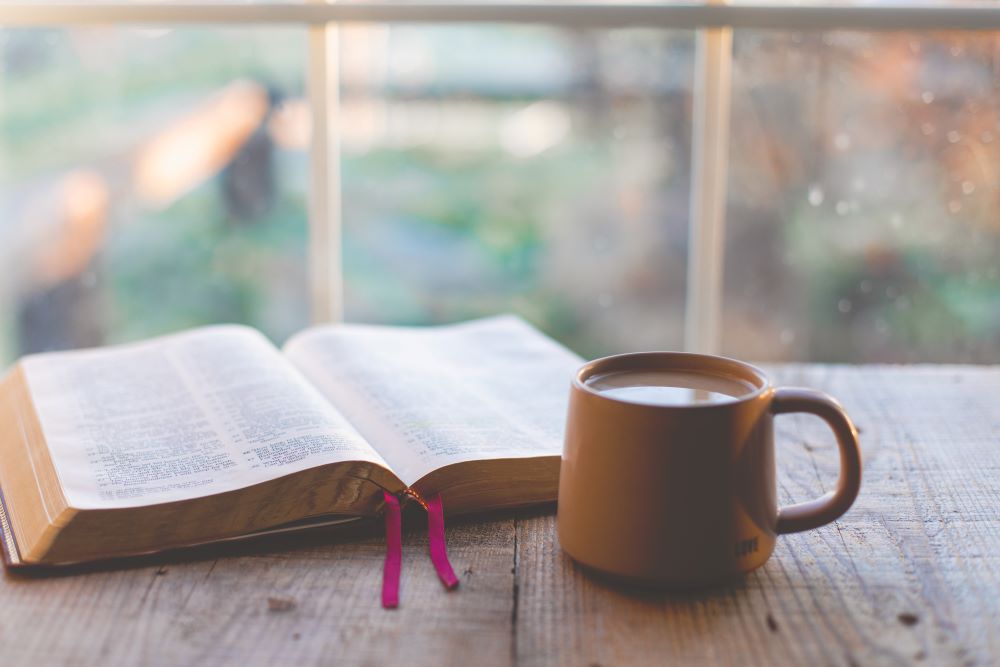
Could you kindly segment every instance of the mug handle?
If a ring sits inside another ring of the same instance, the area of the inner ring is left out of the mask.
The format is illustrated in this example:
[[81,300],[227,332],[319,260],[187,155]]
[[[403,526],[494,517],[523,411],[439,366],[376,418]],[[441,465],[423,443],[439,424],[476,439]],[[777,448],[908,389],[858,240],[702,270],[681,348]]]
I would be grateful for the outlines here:
[[788,387],[775,389],[769,410],[775,415],[790,413],[809,413],[821,417],[835,434],[840,453],[840,469],[836,489],[814,500],[779,508],[776,532],[780,534],[798,532],[816,528],[836,520],[848,510],[858,495],[861,482],[861,458],[857,430],[840,404],[833,398],[821,392],[810,389]]

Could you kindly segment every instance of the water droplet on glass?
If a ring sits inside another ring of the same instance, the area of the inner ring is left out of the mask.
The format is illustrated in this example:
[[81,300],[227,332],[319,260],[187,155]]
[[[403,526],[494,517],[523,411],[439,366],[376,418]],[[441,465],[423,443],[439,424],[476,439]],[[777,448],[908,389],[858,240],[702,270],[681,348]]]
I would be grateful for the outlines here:
[[850,204],[846,201],[841,200],[836,203],[835,208],[837,214],[842,216],[847,214],[850,209]]
[[933,102],[935,98],[935,94],[929,91],[924,91],[921,95],[921,99],[925,104],[929,104]]
[[950,47],[950,51],[951,55],[956,57],[961,55],[963,51],[962,47],[958,45],[957,45]]
[[840,299],[838,303],[838,310],[842,313],[847,313],[851,311],[852,305],[851,301],[847,299]]
[[930,123],[926,122],[921,124],[921,131],[923,135],[927,136],[931,135],[934,131],[934,126]]
[[905,310],[910,307],[910,303],[909,299],[905,296],[899,296],[895,301],[895,307],[899,310]]
[[962,138],[959,132],[955,130],[952,130],[948,132],[946,136],[949,143],[956,143]]
[[841,132],[834,136],[834,145],[837,150],[844,151],[850,148],[851,142],[850,136],[847,133]]
[[888,335],[889,331],[889,326],[887,321],[883,318],[879,317],[875,322],[875,328],[877,332],[884,337]]
[[870,293],[872,289],[872,282],[866,278],[859,283],[859,288],[862,293]]
[[860,192],[864,192],[867,187],[865,180],[857,176],[852,182],[852,187],[855,191]]
[[808,194],[808,201],[813,206],[818,206],[823,203],[825,196],[823,189],[819,185],[814,185],[810,187]]
[[948,208],[949,212],[953,213],[957,213],[962,210],[962,205],[958,200],[953,200],[948,202]]
[[890,217],[890,222],[891,226],[895,229],[900,229],[903,225],[903,218],[901,214],[897,213],[893,213]]
[[980,136],[982,143],[991,143],[994,137],[993,133],[987,130],[982,132]]
[[899,292],[896,287],[890,285],[885,288],[885,294],[887,298],[891,299],[895,299]]
[[975,190],[975,184],[971,181],[963,181],[961,186],[963,193],[967,195],[972,194]]

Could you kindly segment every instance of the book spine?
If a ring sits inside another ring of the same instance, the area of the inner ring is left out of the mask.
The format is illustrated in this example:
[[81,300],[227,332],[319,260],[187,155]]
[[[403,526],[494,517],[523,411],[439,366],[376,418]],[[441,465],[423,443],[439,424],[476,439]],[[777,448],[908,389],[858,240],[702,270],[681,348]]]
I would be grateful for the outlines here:
[[17,543],[14,536],[11,523],[2,490],[0,488],[0,545],[4,562],[7,567],[17,567],[23,564],[19,554]]

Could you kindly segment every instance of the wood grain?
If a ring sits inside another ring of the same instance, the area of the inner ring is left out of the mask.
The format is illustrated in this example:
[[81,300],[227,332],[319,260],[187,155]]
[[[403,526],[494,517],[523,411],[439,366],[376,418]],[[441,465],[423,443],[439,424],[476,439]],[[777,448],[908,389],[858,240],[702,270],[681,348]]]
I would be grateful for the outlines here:
[[405,537],[400,610],[385,611],[380,606],[382,539],[366,538],[324,546],[188,563],[178,562],[121,571],[29,580],[7,576],[0,585],[0,664],[8,665],[279,665],[324,665],[437,664],[439,656],[447,656],[457,664],[507,665],[510,661],[513,545],[513,522],[508,520],[459,525],[449,533],[451,555],[461,582],[459,589],[447,593],[434,575],[423,531],[410,530]]
[[[462,582],[456,592],[444,592],[427,557],[424,532],[416,521],[405,534],[401,609],[386,612],[378,606],[383,543],[379,537],[356,537],[289,550],[258,551],[228,558],[160,563],[123,570],[41,579],[6,576],[0,582],[0,661],[3,666],[94,665],[509,665],[611,665],[689,663],[731,665],[991,665],[1000,661],[1000,367],[859,367],[791,365],[770,368],[778,382],[826,389],[843,402],[860,427],[866,467],[861,497],[841,521],[818,530],[781,537],[775,555],[764,567],[735,584],[697,593],[675,594],[626,589],[583,572],[559,551],[552,513],[536,510],[449,526],[449,553]],[[832,437],[816,418],[783,416],[777,421],[780,500],[786,503],[817,496],[835,480],[837,453]]]

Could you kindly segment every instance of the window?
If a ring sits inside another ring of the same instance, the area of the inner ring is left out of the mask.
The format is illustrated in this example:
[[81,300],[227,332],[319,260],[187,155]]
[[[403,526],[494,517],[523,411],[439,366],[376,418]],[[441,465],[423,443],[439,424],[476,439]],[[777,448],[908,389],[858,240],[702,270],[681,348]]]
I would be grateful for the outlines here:
[[725,273],[723,350],[746,358],[873,362],[963,361],[979,363],[1000,360],[1000,33],[858,32],[799,33],[744,31],[736,33],[733,85],[732,129]]
[[[344,311],[349,320],[409,323],[446,321],[506,310],[520,313],[585,355],[683,346],[685,314],[704,287],[688,285],[693,92],[704,74],[696,62],[696,15],[675,14],[683,28],[596,27],[621,10],[597,7],[577,21],[540,14],[544,25],[470,24],[347,23],[339,32],[339,139]],[[307,323],[317,274],[307,272],[310,110],[307,88],[317,57],[304,26],[316,11],[376,11],[379,6],[330,7],[261,5],[291,25],[95,27],[11,27],[0,32],[3,54],[0,84],[0,247],[11,258],[0,293],[0,355],[7,361],[28,350],[126,340],[213,321],[248,321],[279,341]],[[1000,229],[996,222],[1000,174],[1000,13],[949,14],[957,27],[998,27],[994,30],[949,32],[918,30],[930,5],[857,15],[877,28],[897,23],[908,31],[758,30],[771,9],[748,6],[733,36],[728,164],[714,166],[728,176],[719,349],[726,354],[760,360],[907,361],[991,361],[1000,355]],[[824,9],[798,8],[777,23],[822,25]]]
[[308,322],[306,255],[306,145],[295,133],[301,133],[306,46],[302,28],[183,29],[76,27],[72,28],[13,28],[0,32],[3,60],[0,112],[0,242],[4,267],[0,306],[4,361],[28,352],[135,339],[180,328],[220,321],[246,321],[281,339]]

